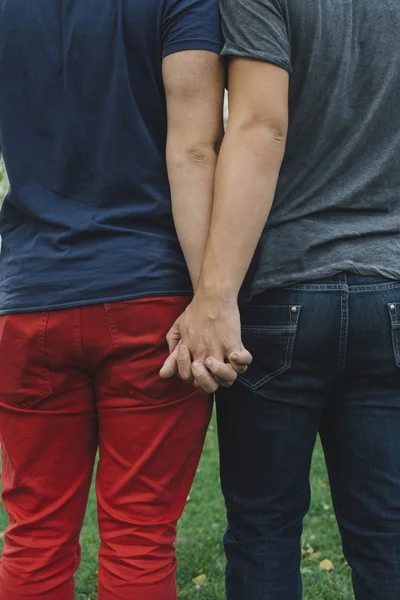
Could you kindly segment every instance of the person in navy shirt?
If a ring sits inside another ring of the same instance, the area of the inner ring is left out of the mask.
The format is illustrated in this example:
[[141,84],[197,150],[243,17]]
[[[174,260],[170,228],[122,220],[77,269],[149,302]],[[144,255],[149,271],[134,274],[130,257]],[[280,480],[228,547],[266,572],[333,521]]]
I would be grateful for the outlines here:
[[168,352],[164,335],[188,304],[198,278],[209,225],[217,151],[222,137],[223,70],[219,56],[222,47],[217,0],[37,0],[0,0],[0,143],[11,185],[1,210],[0,313],[0,430],[3,464],[3,502],[10,519],[0,570],[0,600],[73,600],[73,577],[80,560],[79,536],[86,507],[96,453],[100,449],[97,484],[100,537],[99,599],[104,600],[172,600],[176,599],[174,542],[177,524],[195,474],[211,412],[211,398],[181,381],[165,382],[157,374]]

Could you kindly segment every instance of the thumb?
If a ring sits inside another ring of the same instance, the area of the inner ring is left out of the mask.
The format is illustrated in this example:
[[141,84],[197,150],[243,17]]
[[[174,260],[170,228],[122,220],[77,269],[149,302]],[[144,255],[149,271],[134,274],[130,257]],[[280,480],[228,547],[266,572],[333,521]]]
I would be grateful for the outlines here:
[[178,373],[178,348],[177,346],[168,357],[165,361],[163,366],[160,371],[160,377],[163,379],[170,379]]

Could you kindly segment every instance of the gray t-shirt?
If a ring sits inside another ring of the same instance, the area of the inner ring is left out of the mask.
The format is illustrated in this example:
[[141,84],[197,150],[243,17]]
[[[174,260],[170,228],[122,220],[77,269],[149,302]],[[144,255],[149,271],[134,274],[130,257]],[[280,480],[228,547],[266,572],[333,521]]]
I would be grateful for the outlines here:
[[345,271],[362,275],[383,276],[400,281],[400,0],[220,0],[226,44],[223,55],[258,59],[280,66],[290,72],[289,128],[287,146],[273,207],[250,273],[252,293],[301,281],[324,278]]

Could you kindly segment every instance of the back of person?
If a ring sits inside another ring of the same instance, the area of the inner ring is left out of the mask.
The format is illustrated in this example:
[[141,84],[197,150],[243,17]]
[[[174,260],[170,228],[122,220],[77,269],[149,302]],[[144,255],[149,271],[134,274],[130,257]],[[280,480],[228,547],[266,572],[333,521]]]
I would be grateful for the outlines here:
[[[193,302],[179,325],[182,343],[188,345],[195,362],[203,355],[230,361],[242,344],[253,354],[253,362],[230,390],[220,389],[217,398],[221,476],[229,523],[225,539],[228,600],[302,600],[301,556],[302,523],[310,505],[310,469],[315,442],[319,433],[324,448],[333,501],[356,600],[398,600],[400,596],[400,394],[400,56],[397,51],[400,29],[400,4],[394,0],[220,0],[225,44],[223,54],[229,58],[230,118],[220,155],[213,218],[200,282]],[[250,299],[240,306],[241,336],[237,311],[237,296],[261,232],[262,236],[247,282]],[[229,245],[224,261],[218,258]]]
[[149,0],[137,2],[106,0],[62,1],[43,0],[39,2],[0,0],[0,144],[6,164],[11,186],[1,214],[0,231],[3,240],[0,273],[0,313],[18,312],[166,294],[190,294],[192,288],[172,221],[171,202],[165,155],[167,129],[165,95],[162,77],[162,59],[182,47],[220,50],[216,1],[211,9],[197,0]]
[[311,280],[345,271],[366,275],[379,275],[394,279],[400,279],[400,133],[398,110],[400,103],[400,55],[395,50],[399,42],[400,4],[395,0],[269,0],[257,13],[258,40],[253,28],[254,12],[249,6],[247,15],[236,24],[232,17],[235,11],[234,4],[221,3],[228,40],[225,52],[240,54],[240,48],[230,47],[230,34],[237,33],[236,44],[252,44],[255,54],[290,71],[289,120],[287,146],[272,211],[253,267],[256,271],[252,287],[252,293],[302,280]]
[[158,372],[168,352],[165,334],[187,305],[199,272],[208,230],[218,146],[222,137],[223,71],[220,58],[221,36],[218,0],[0,0],[0,143],[11,186],[1,211],[0,310],[0,427],[3,506],[10,518],[0,562],[0,600],[74,600],[74,576],[82,556],[79,541],[98,450],[99,456],[96,479],[100,548],[98,600],[177,600],[175,532],[196,472],[212,410],[212,398],[180,381],[162,381]]

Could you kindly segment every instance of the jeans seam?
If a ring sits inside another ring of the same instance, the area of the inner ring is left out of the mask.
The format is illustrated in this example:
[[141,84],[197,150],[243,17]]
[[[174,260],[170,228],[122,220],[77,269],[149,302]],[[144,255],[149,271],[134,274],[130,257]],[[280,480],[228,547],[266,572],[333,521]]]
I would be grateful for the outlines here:
[[114,350],[115,352],[117,349],[119,340],[115,325],[111,315],[107,304],[103,304],[104,309],[110,335],[111,342]]
[[339,350],[339,373],[341,377],[344,373],[346,368],[347,358],[348,331],[349,323],[349,289],[347,283],[347,277],[345,274],[340,276],[342,285],[341,292],[341,320],[340,327]]
[[328,292],[337,291],[341,291],[343,286],[338,283],[336,284],[298,284],[300,285],[271,289],[270,291],[274,292],[275,291],[287,291],[285,290],[294,291],[320,292],[330,291]]
[[284,366],[274,372],[269,374],[265,377],[256,383],[252,384],[244,380],[242,376],[239,376],[239,380],[245,385],[251,389],[256,390],[266,383],[275,378],[289,368],[287,362],[288,350],[290,346],[290,343],[292,335],[290,334],[288,339],[288,343],[286,353],[286,361]]
[[[397,313],[397,309],[399,305],[396,303],[389,303],[388,307],[391,325],[391,333],[394,357],[397,367],[400,367],[400,352],[399,341],[397,331],[399,328],[397,319],[398,317]],[[393,312],[392,305],[396,306],[395,313]]]
[[75,309],[71,309],[73,310],[73,338],[74,348],[77,352],[81,359],[84,360],[84,355],[82,339],[82,322],[81,311],[80,307]]
[[[323,292],[341,291],[343,288],[343,283],[337,283],[333,284],[301,284],[290,286],[285,286],[281,288],[275,288],[270,290],[271,292],[278,291],[286,291],[284,290],[294,291]],[[352,285],[348,286],[350,293],[371,292],[382,291],[386,290],[397,289],[400,287],[400,283],[393,281],[393,282],[370,284]]]
[[42,373],[45,378],[48,388],[47,392],[43,392],[40,398],[41,399],[47,396],[52,392],[52,388],[50,375],[50,371],[47,358],[46,349],[46,332],[49,318],[49,314],[46,312],[43,317],[41,325],[40,334],[40,350],[43,357],[44,365],[42,369]]
[[245,331],[250,332],[254,332],[259,331],[257,332],[272,331],[295,331],[297,326],[296,324],[292,325],[288,325],[290,326],[283,325],[281,326],[277,325],[277,326],[271,325],[249,326],[245,326],[247,325],[242,326],[242,330]]
[[400,283],[396,282],[391,283],[370,284],[358,285],[353,285],[349,286],[350,293],[373,292],[384,291],[389,290],[396,289],[400,288]]

